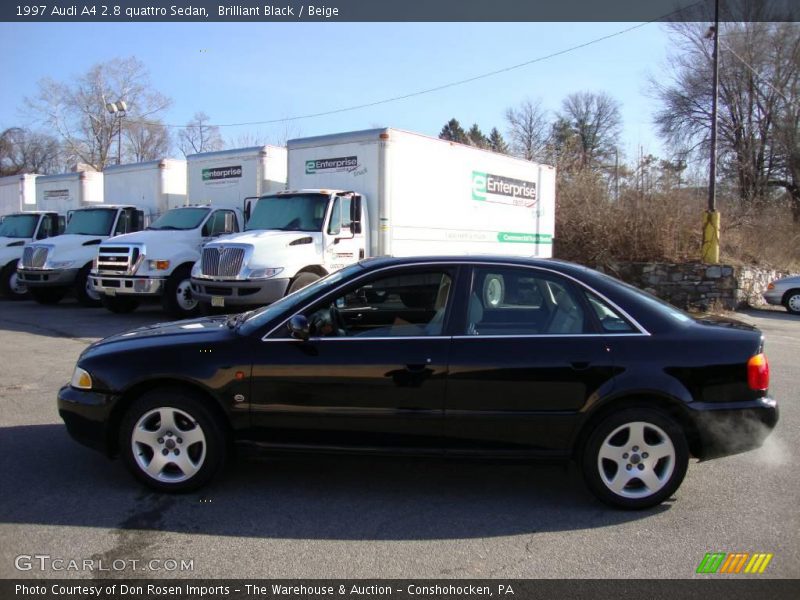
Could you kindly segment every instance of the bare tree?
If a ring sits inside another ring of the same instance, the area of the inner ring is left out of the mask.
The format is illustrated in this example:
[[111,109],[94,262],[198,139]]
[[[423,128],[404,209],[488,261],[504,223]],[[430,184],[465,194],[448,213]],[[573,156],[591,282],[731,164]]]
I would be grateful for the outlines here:
[[40,132],[35,132],[24,128],[14,127],[0,133],[0,175],[12,175],[22,173],[31,173],[48,174],[58,172],[60,168],[60,148],[57,140],[53,137]]
[[178,147],[185,156],[196,153],[215,151],[223,149],[225,144],[220,134],[219,127],[209,124],[210,118],[205,112],[197,112],[185,128],[179,131],[178,136]]
[[130,152],[131,159],[135,162],[141,162],[163,158],[169,154],[171,143],[169,132],[166,126],[161,121],[148,121],[130,123],[126,128],[126,138]]
[[[45,125],[59,138],[69,160],[88,164],[97,169],[103,169],[109,162],[110,149],[115,142],[119,126],[125,127],[133,123],[151,121],[172,102],[162,94],[152,89],[147,71],[143,63],[134,57],[113,59],[107,62],[94,65],[85,73],[67,82],[60,82],[50,79],[40,81],[37,96],[26,99],[26,104],[36,120]],[[108,112],[106,103],[124,100],[128,107],[126,117],[121,120]],[[129,155],[128,149],[124,149],[123,155]]]
[[524,100],[518,107],[507,109],[505,115],[508,125],[508,135],[512,153],[526,160],[544,162],[546,158],[546,151],[550,128],[546,113],[542,108],[540,100],[533,100],[529,98]]
[[580,168],[593,168],[604,165],[611,159],[618,144],[622,124],[619,102],[604,92],[578,92],[569,95],[563,100],[559,120],[577,146]]
[[[719,33],[718,170],[721,176],[735,184],[743,203],[761,203],[771,196],[771,190],[777,187],[786,190],[791,198],[795,220],[800,221],[800,166],[798,160],[798,107],[800,100],[800,25],[792,23],[745,22],[723,24]],[[697,158],[707,158],[711,118],[712,86],[711,76],[713,36],[709,37],[707,26],[697,23],[678,23],[670,25],[677,52],[670,58],[668,82],[653,82],[653,88],[662,105],[655,118],[660,134],[667,142]]]

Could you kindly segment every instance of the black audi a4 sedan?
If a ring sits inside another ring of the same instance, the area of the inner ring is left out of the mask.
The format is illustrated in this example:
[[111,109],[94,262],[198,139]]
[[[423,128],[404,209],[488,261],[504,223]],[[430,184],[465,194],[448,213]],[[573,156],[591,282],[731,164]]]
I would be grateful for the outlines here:
[[237,442],[272,450],[404,454],[515,459],[575,460],[593,494],[610,505],[633,509],[654,506],[676,493],[691,457],[711,458],[758,447],[778,421],[777,403],[768,395],[769,369],[759,330],[731,320],[697,319],[641,291],[595,271],[577,265],[551,260],[489,257],[371,258],[329,275],[271,305],[247,313],[160,324],[109,337],[90,346],[80,355],[71,383],[59,390],[59,411],[72,437],[112,456],[119,454],[136,477],[151,487],[165,492],[195,490],[217,474]]

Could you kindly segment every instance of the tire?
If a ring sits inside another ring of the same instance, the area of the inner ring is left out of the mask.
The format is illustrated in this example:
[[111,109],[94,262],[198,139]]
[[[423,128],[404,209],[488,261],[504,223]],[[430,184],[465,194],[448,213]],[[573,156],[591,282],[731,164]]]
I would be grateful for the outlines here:
[[785,293],[782,302],[784,306],[788,312],[795,315],[800,314],[800,289],[792,289]]
[[123,417],[119,434],[119,446],[123,460],[134,476],[146,485],[160,492],[188,492],[199,488],[209,482],[225,463],[227,452],[225,436],[212,413],[200,398],[179,389],[162,389],[148,392],[133,403]]
[[175,270],[169,278],[167,279],[162,297],[162,308],[168,315],[179,318],[188,318],[196,316],[201,313],[201,309],[199,301],[192,296],[191,287],[191,266],[185,265]]
[[139,306],[139,301],[135,298],[120,296],[113,296],[101,295],[101,302],[104,307],[111,312],[117,314],[124,314],[132,312]]
[[656,506],[674,494],[685,476],[689,459],[689,449],[682,429],[678,423],[662,411],[650,408],[629,408],[613,413],[598,424],[589,434],[581,454],[581,469],[588,488],[601,501],[616,508],[633,509],[643,509]]
[[29,298],[28,288],[17,279],[17,265],[18,261],[12,261],[0,270],[0,295],[7,299],[14,300],[22,300]]
[[101,295],[92,288],[89,276],[91,268],[91,263],[83,267],[79,272],[76,278],[74,286],[74,293],[80,305],[89,308],[102,306]]
[[483,304],[487,307],[498,307],[503,301],[505,293],[504,280],[503,275],[490,275],[485,278],[483,288]]
[[287,295],[303,288],[317,280],[321,277],[315,273],[305,272],[301,272],[293,279],[287,291]]
[[63,297],[67,294],[68,288],[60,287],[41,287],[39,288],[34,287],[29,288],[29,292],[36,302],[43,305],[54,305],[59,303]]

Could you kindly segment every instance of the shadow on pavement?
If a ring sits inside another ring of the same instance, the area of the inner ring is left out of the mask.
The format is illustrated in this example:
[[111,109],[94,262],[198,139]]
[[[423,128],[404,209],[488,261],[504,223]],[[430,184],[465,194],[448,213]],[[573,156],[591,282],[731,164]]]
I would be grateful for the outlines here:
[[129,475],[120,461],[112,461],[73,442],[60,424],[0,428],[0,465],[6,481],[14,482],[15,493],[0,496],[0,521],[5,523],[59,525],[286,539],[391,540],[461,539],[595,528],[641,519],[670,509],[668,504],[644,512],[616,511],[599,504],[586,492],[574,468],[431,460],[313,457],[276,459],[239,459],[211,485],[200,492],[183,495],[167,495],[150,492]]

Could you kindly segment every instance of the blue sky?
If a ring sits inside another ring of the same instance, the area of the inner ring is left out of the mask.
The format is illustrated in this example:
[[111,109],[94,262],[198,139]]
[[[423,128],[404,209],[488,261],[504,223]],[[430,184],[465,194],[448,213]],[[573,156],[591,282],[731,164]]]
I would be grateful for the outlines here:
[[[215,124],[278,119],[365,103],[417,91],[523,62],[632,27],[632,23],[278,23],[113,23],[54,23],[22,24],[0,23],[0,41],[4,90],[0,98],[0,128],[26,123],[21,109],[23,96],[35,94],[37,81],[44,77],[67,81],[96,63],[118,56],[136,55],[149,68],[154,87],[174,100],[165,118],[168,123],[183,124],[197,111],[207,112]],[[546,109],[557,110],[564,95],[581,90],[604,90],[622,102],[624,129],[622,149],[629,159],[637,155],[639,143],[655,154],[663,152],[651,122],[656,103],[647,93],[649,75],[661,79],[670,43],[663,25],[651,24],[604,41],[542,62],[457,87],[375,107],[277,125],[223,128],[222,135],[230,140],[247,130],[277,140],[287,126],[292,138],[385,125],[436,135],[448,119],[456,116],[466,128],[476,121],[486,133],[495,125],[505,134],[504,110],[527,97],[541,98]]]

